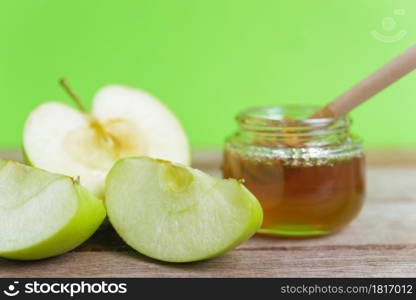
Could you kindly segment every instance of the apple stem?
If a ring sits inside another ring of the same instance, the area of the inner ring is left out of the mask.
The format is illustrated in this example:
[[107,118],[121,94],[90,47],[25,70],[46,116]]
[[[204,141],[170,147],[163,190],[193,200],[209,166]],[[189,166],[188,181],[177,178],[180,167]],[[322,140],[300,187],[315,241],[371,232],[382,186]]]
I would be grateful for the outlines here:
[[69,95],[74,101],[77,105],[80,111],[84,113],[87,113],[87,111],[81,100],[79,98],[70,87],[66,79],[64,78],[63,77],[60,81],[61,86],[64,88]]
[[98,120],[88,113],[85,107],[82,102],[79,98],[71,88],[65,78],[61,78],[60,81],[61,86],[62,86],[77,105],[80,111],[85,114],[85,116],[89,119],[90,125],[90,126],[94,128],[97,132],[110,147],[114,147],[114,141],[111,135],[109,135],[105,129],[100,123]]

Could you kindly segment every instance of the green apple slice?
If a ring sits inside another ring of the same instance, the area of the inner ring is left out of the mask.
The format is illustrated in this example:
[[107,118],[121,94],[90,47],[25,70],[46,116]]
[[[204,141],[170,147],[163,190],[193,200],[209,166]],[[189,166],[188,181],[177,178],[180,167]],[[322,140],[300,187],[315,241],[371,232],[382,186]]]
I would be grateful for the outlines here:
[[159,260],[171,262],[187,262],[207,259],[225,252],[237,246],[253,235],[261,225],[263,216],[262,208],[257,200],[239,181],[232,179],[218,179],[210,176],[198,170],[169,162],[142,157],[143,158],[128,158],[118,161],[107,176],[106,199],[107,214],[112,225],[125,242],[142,254]]
[[64,253],[76,247],[90,237],[104,220],[106,214],[103,202],[88,192],[71,178],[23,165],[13,161],[0,160],[0,257],[23,260],[32,260],[46,258]]
[[111,85],[101,89],[95,96],[91,113],[87,113],[58,102],[48,102],[41,105],[32,112],[25,123],[23,138],[23,145],[27,162],[36,167],[73,177],[80,177],[84,186],[98,197],[102,197],[104,192],[104,184],[107,173],[118,159],[133,156],[148,156],[186,164],[190,164],[190,151],[187,138],[181,124],[171,111],[157,99],[149,94],[140,90],[117,85]]

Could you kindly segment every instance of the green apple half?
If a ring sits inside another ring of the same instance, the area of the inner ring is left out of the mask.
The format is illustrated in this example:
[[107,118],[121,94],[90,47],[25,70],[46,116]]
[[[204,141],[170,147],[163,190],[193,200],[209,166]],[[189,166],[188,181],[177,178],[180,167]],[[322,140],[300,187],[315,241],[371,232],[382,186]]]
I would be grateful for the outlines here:
[[190,164],[190,152],[187,138],[179,122],[171,112],[159,101],[145,92],[136,89],[115,85],[102,88],[95,96],[91,114],[84,113],[58,102],[49,102],[41,105],[32,112],[28,118],[24,127],[23,144],[25,154],[28,164],[53,172],[67,175],[73,177],[80,177],[80,182],[90,191],[99,197],[103,196],[105,179],[108,172],[117,160],[124,157],[137,156],[148,156],[185,164]]
[[195,169],[166,161],[144,158],[128,158],[118,161],[111,170],[107,178],[105,201],[109,220],[115,229],[125,242],[142,254],[159,260],[171,262],[187,262],[207,259],[225,252],[237,246],[253,235],[262,224],[263,212],[258,200],[239,181],[232,179],[217,179]]
[[46,258],[64,253],[76,247],[90,237],[96,230],[102,222],[106,214],[103,202],[88,192],[71,178],[23,165],[13,161],[0,160],[0,257],[23,260],[32,260]]

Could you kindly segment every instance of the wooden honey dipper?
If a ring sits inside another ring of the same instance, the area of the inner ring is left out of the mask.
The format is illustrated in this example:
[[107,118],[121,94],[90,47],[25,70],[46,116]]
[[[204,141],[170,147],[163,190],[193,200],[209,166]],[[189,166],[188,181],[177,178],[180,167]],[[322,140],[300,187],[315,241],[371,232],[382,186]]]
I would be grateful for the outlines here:
[[[311,115],[308,119],[325,118],[337,118],[345,115],[354,108],[400,79],[415,69],[416,69],[416,45],[415,45],[388,63],[380,69],[372,74],[368,77],[360,82],[328,104]],[[297,136],[294,135],[286,137],[285,145],[289,147],[294,147],[301,148],[305,146],[304,142],[301,142]],[[333,124],[335,122],[331,121],[325,127]]]
[[310,118],[335,118],[345,115],[357,106],[389,86],[415,69],[416,69],[416,45],[415,45],[391,61],[380,69],[369,76],[325,106],[314,113]]

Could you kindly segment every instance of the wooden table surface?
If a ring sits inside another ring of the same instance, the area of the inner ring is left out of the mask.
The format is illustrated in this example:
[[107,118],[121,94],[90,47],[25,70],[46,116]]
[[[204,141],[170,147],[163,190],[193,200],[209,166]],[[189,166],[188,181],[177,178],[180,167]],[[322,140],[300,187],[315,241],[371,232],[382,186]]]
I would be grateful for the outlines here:
[[[121,241],[109,225],[101,229],[88,241],[73,251],[55,258],[32,262],[19,262],[0,259],[0,277],[324,277],[416,277],[416,151],[373,151],[368,153],[367,184],[367,195],[365,207],[358,218],[349,226],[337,234],[325,237],[304,239],[289,239],[255,236],[234,250],[214,259],[195,263],[179,264],[161,263],[145,257],[132,250]],[[195,166],[213,174],[219,174],[220,153],[215,152],[199,152],[194,155]],[[19,153],[2,151],[0,157],[20,159]]]

